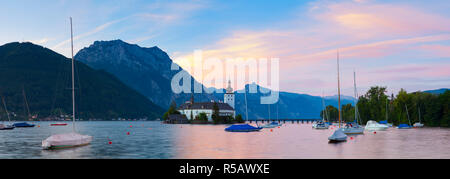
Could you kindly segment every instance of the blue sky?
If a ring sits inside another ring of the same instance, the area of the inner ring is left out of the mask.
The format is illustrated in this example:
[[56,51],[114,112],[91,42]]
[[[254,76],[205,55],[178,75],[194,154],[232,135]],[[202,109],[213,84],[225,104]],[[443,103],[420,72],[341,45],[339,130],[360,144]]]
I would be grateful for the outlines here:
[[[52,1],[1,1],[0,6],[0,45],[16,41],[28,41],[45,46],[66,56],[70,56],[69,31],[69,16],[74,19],[75,52],[97,40],[110,40],[119,39],[146,47],[157,46],[164,50],[178,63],[187,69],[189,65],[189,56],[197,49],[202,49],[207,57],[273,57],[280,58],[280,89],[284,91],[321,95],[323,90],[328,95],[336,94],[335,50],[340,48],[341,54],[342,83],[344,94],[352,96],[353,70],[357,71],[358,85],[361,93],[373,85],[388,86],[389,92],[395,92],[402,88],[411,91],[450,87],[450,3],[446,1],[401,1],[351,0],[329,1],[325,0],[305,1],[268,1],[246,0],[209,1],[201,0],[173,1],[141,1],[137,0],[79,1],[58,0]],[[180,57],[186,57],[184,62]]]

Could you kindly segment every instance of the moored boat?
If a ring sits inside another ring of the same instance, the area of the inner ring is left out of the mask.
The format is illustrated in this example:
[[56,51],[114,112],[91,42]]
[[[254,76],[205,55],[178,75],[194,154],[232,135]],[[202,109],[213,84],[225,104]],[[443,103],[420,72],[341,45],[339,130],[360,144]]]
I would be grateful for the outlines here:
[[261,126],[263,128],[273,128],[277,127],[282,126],[280,123],[276,122],[272,122]]
[[[2,124],[0,124],[0,130],[11,130],[15,128],[13,125],[5,125],[2,121]],[[9,113],[7,109],[6,104],[4,100],[3,96],[1,96],[2,102],[5,110],[7,114],[8,119],[9,123],[11,121],[9,115]]]
[[371,120],[370,120],[366,123],[365,130],[372,131],[383,131],[388,129],[390,127],[388,126],[383,124],[379,124],[378,122]]
[[343,142],[347,141],[347,136],[342,130],[342,128],[338,128],[328,139],[330,143]]
[[408,120],[409,124],[399,124],[397,127],[397,129],[408,129],[412,128],[409,116],[407,105],[405,103],[405,107]]
[[312,127],[312,128],[317,129],[328,129],[329,127],[329,126],[326,122],[320,121],[318,122],[313,124]]
[[59,134],[53,135],[47,138],[46,140],[42,141],[42,147],[45,149],[59,149],[75,147],[79,146],[88,145],[92,140],[92,136],[77,134],[79,133],[67,133],[63,134]]
[[15,128],[14,126],[10,125],[8,125],[0,124],[0,130],[11,130]]
[[75,90],[74,69],[73,47],[72,19],[73,18],[70,18],[71,29],[71,33],[72,55],[72,60],[71,58],[72,64],[72,124],[72,132],[70,133],[59,134],[53,135],[42,141],[41,145],[43,149],[56,149],[69,148],[87,145],[91,143],[93,137],[91,136],[79,134],[75,132],[75,110]]
[[364,128],[356,123],[357,122],[353,122],[351,123],[347,123],[343,129],[342,127],[342,132],[346,134],[363,134],[364,132]]
[[392,127],[394,125],[392,123],[388,123],[387,120],[383,120],[385,121],[380,121],[377,123],[382,124],[388,126],[388,127]]
[[418,108],[419,120],[419,122],[414,123],[413,126],[415,128],[420,128],[424,127],[424,124],[421,123],[421,121],[420,108]]
[[420,123],[421,122],[417,122],[413,124],[413,127],[416,128],[420,128],[424,127],[424,124]]
[[[358,105],[355,105],[355,118],[354,122],[350,122],[346,124],[342,131],[343,133],[348,134],[362,134],[364,133],[364,129],[363,127],[359,125],[358,121],[361,121],[359,120],[358,119],[359,116]],[[357,104],[356,98],[357,100],[358,98],[358,96],[356,86],[356,74],[354,71],[354,91],[355,99],[354,103]]]
[[53,123],[49,125],[53,126],[65,126],[68,124],[66,123]]
[[340,94],[340,85],[339,68],[339,53],[337,53],[337,68],[338,76],[337,74],[338,88],[338,110],[339,128],[335,130],[333,134],[329,137],[328,136],[329,143],[343,142],[347,141],[347,135],[342,131],[341,124],[341,111]]
[[26,122],[20,122],[18,123],[14,123],[13,126],[17,128],[24,128],[31,127],[35,127],[35,125],[34,124],[30,124]]
[[412,128],[410,125],[406,124],[399,124],[397,127],[397,129],[408,129]]
[[263,128],[261,127],[255,127],[248,124],[237,124],[230,126],[226,128],[225,127],[225,131],[230,132],[252,132],[259,131]]

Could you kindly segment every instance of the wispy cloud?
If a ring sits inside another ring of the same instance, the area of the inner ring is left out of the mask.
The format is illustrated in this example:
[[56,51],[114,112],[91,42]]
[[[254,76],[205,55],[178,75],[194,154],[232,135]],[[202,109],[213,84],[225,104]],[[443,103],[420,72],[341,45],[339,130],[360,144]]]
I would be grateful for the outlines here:
[[[311,4],[307,16],[311,18],[309,23],[303,23],[304,18],[300,24],[298,19],[288,19],[290,26],[254,30],[250,29],[236,30],[226,37],[209,44],[204,44],[203,55],[204,59],[213,57],[222,59],[242,57],[246,58],[275,57],[280,58],[282,71],[280,75],[283,80],[281,86],[284,90],[297,92],[307,88],[309,93],[320,93],[319,89],[308,88],[312,81],[321,81],[324,87],[335,85],[334,78],[324,77],[324,71],[335,70],[334,64],[337,48],[341,53],[341,58],[345,60],[355,60],[359,61],[358,65],[362,71],[369,71],[372,67],[363,64],[378,64],[384,66],[394,62],[389,60],[394,56],[402,58],[418,58],[418,50],[431,52],[431,58],[449,58],[448,47],[439,43],[450,41],[450,21],[448,17],[425,10],[421,8],[403,4],[392,4],[378,3],[374,1],[350,1],[338,2],[320,1]],[[439,66],[423,60],[418,66],[423,65],[427,66],[427,70],[420,79],[434,78],[438,75],[450,77],[450,74],[443,72]],[[190,69],[192,54],[188,53],[182,54],[178,53],[175,58],[179,57],[177,62],[186,69]],[[389,73],[380,76],[377,80],[391,81],[393,73]],[[373,83],[372,78],[366,78],[366,84]],[[306,82],[292,85],[293,82]]]
[[[73,39],[74,41],[82,38],[87,37],[102,31],[110,26],[123,21],[131,17],[132,16],[127,16],[129,17],[126,17],[111,21],[108,22],[103,24],[96,27],[90,31],[74,36]],[[69,38],[59,43],[52,47],[53,49],[57,49],[66,44],[70,43],[71,39]]]

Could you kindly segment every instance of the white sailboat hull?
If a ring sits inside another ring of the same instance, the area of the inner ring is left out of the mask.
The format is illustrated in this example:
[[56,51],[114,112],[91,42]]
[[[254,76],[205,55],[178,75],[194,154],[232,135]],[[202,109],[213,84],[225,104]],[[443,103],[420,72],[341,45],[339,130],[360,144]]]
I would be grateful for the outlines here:
[[363,134],[364,132],[364,128],[360,127],[351,127],[347,128],[343,128],[343,133],[348,134]]
[[424,124],[420,123],[416,123],[412,126],[415,128],[419,128],[424,127]]
[[369,120],[371,121],[368,121],[365,127],[365,130],[372,131],[383,131],[388,129],[389,127],[388,125],[380,124],[375,121]]
[[68,148],[86,145],[90,144],[92,140],[92,136],[77,134],[79,133],[67,133],[63,134],[59,134],[53,135],[42,141],[42,148],[45,149],[53,149]]
[[317,129],[328,129],[329,127],[329,125],[327,124],[322,124],[314,123],[312,126],[312,128]]

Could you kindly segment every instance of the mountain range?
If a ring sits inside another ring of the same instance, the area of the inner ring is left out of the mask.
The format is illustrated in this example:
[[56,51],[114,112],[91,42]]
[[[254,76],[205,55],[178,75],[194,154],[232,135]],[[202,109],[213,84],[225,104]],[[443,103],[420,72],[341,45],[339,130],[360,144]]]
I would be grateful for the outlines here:
[[[72,105],[71,90],[71,60],[49,49],[30,43],[22,43],[14,42],[0,46],[0,94],[4,99],[6,106],[10,113],[25,120],[28,112],[26,105],[27,101],[31,115],[38,115],[40,119],[51,115],[68,114],[72,114]],[[77,114],[80,118],[91,119],[134,118],[143,118],[154,119],[160,117],[164,110],[136,91],[123,83],[113,75],[101,70],[96,70],[82,63],[75,61],[75,72],[76,104]],[[2,104],[1,112],[2,116],[2,120],[6,120],[6,113]]]
[[[97,41],[88,47],[82,49],[76,54],[75,59],[80,61],[95,69],[106,71],[114,75],[123,82],[144,95],[156,104],[167,109],[173,99],[177,104],[181,104],[190,99],[192,94],[188,94],[182,93],[178,94],[174,94],[171,89],[171,80],[174,75],[184,69],[175,70],[171,70],[172,61],[166,52],[155,46],[149,48],[127,43],[121,40],[114,40],[110,41]],[[270,117],[276,117],[276,106],[278,106],[278,114],[279,118],[318,118],[323,107],[321,97],[313,96],[305,94],[301,94],[285,92],[280,92],[280,101],[276,104],[271,105],[272,108]],[[259,100],[263,93],[248,94],[248,103],[249,119],[269,118],[269,106],[260,104]],[[210,94],[204,93],[194,95],[195,101],[223,100],[223,93],[214,93]],[[236,110],[238,114],[245,114],[244,95],[241,93],[236,93]],[[337,106],[337,98],[328,96],[325,100],[326,105],[333,105]],[[341,99],[342,104],[354,103],[352,97]],[[193,83],[199,83],[193,76]]]
[[[223,93],[184,93],[176,94],[172,92],[171,85],[172,77],[184,69],[172,70],[173,62],[166,52],[155,46],[149,48],[127,43],[121,40],[114,40],[110,41],[96,41],[91,45],[80,50],[74,57],[76,61],[77,115],[86,118],[100,118],[107,119],[120,117],[127,118],[139,118],[146,117],[153,119],[160,117],[173,101],[179,105],[187,101],[192,97],[198,102],[223,100]],[[31,43],[19,43],[15,42],[0,46],[0,93],[4,98],[9,111],[19,114],[25,114],[24,93],[28,100],[31,113],[45,116],[56,113],[71,113],[71,100],[69,92],[70,82],[70,59],[48,49]],[[271,105],[260,104],[260,98],[268,94],[262,94],[259,89],[257,93],[248,93],[250,85],[255,85],[257,89],[262,88],[256,84],[246,84],[247,94],[248,119],[276,118],[283,119],[316,119],[320,117],[320,112],[323,108],[322,97],[303,94],[279,91],[279,102]],[[245,119],[245,96],[242,89],[237,89],[235,93],[236,98],[235,106],[237,114],[242,114]],[[323,99],[325,105],[337,106],[337,96],[328,96]],[[350,103],[354,106],[354,98],[350,96],[341,96],[341,105]],[[438,94],[448,89],[423,91]],[[197,84],[203,87],[204,86],[192,77],[191,85]],[[0,112],[5,115],[3,107]]]
[[450,89],[446,88],[440,88],[442,89],[428,90],[427,90],[423,92],[434,94],[441,94],[447,91],[448,90],[450,90]]

